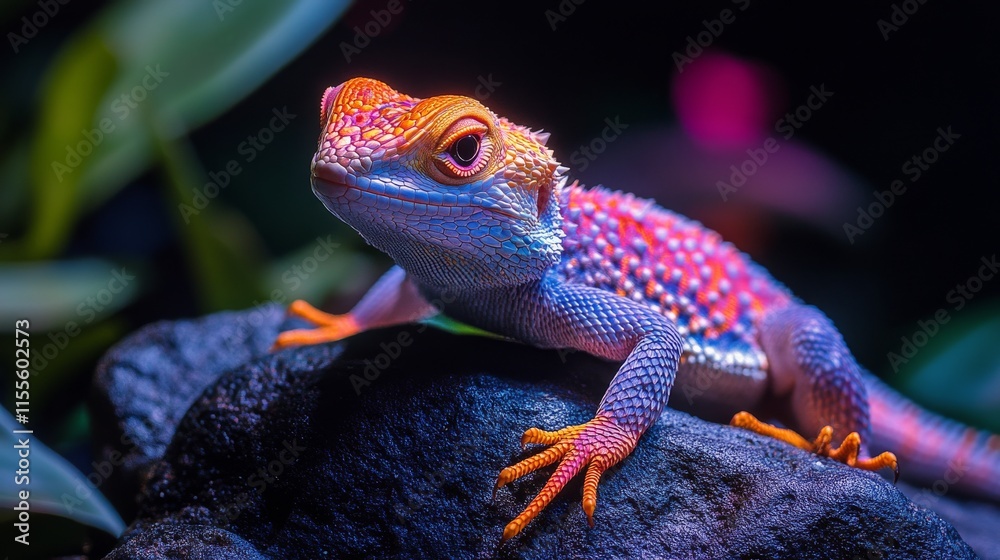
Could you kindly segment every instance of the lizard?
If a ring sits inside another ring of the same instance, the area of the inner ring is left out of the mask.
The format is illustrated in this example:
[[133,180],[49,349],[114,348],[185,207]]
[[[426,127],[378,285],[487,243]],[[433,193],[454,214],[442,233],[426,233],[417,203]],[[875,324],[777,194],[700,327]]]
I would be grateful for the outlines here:
[[892,469],[898,479],[900,461],[892,451],[870,454],[872,447],[896,449],[916,479],[939,480],[949,464],[961,469],[952,486],[1000,502],[1000,437],[948,420],[918,407],[859,366],[835,326],[820,310],[804,303],[737,248],[703,225],[633,195],[569,182],[568,171],[546,145],[549,136],[497,116],[477,100],[454,94],[421,99],[402,94],[376,79],[355,78],[325,90],[320,107],[321,132],[311,166],[311,189],[326,208],[395,262],[348,313],[329,314],[297,299],[288,312],[315,326],[279,333],[273,350],[340,340],[366,330],[424,320],[440,314],[536,347],[580,350],[621,364],[590,422],[549,431],[533,427],[523,432],[522,443],[549,446],[500,472],[493,491],[527,474],[559,462],[541,490],[503,530],[502,542],[515,536],[550,503],[572,477],[585,470],[582,506],[593,527],[599,480],[606,470],[626,458],[665,408],[674,386],[704,382],[708,400],[734,412],[730,424],[778,439],[805,450],[868,471]]

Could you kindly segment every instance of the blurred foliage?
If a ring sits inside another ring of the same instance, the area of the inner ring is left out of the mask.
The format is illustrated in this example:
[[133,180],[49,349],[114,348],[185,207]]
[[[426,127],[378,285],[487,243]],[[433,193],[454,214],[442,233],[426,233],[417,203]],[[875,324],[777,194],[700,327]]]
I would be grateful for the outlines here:
[[[289,63],[345,12],[348,0],[295,0],[290,2],[175,0],[168,2],[133,2],[121,0],[100,7],[58,4],[61,13],[49,14],[33,33],[25,33],[6,72],[5,110],[0,111],[0,225],[0,343],[14,347],[14,321],[28,318],[31,346],[31,419],[49,418],[46,432],[62,434],[58,447],[67,450],[85,448],[88,417],[81,404],[96,358],[136,325],[123,317],[151,291],[163,292],[156,279],[178,276],[151,252],[131,254],[124,260],[95,246],[78,243],[80,223],[101,212],[128,188],[160,188],[156,203],[134,221],[110,224],[112,234],[123,239],[148,233],[130,230],[165,216],[172,240],[190,276],[185,284],[167,287],[170,292],[189,292],[198,303],[197,312],[246,307],[270,298],[287,258],[268,263],[263,245],[247,218],[211,192],[210,183],[221,183],[204,169],[202,162],[213,158],[196,150],[190,136],[198,127],[223,115]],[[57,454],[38,442],[37,431],[32,444],[32,511],[67,517],[117,536],[124,524],[98,491],[71,509],[64,507],[59,497],[75,494],[86,479]],[[339,269],[301,279],[302,295],[316,296],[332,275],[368,266],[346,247],[333,256]],[[14,33],[23,33],[39,6],[26,2],[4,4],[0,17]],[[15,502],[10,479],[0,486],[0,507],[9,512]],[[73,28],[68,35],[44,27],[59,17]],[[8,439],[13,421],[5,411],[0,414]],[[84,21],[68,22],[66,12],[85,13]],[[13,394],[4,390],[5,404],[12,409]],[[131,207],[114,214],[128,218]]]
[[155,141],[180,138],[241,100],[319,35],[346,8],[346,2],[333,3],[311,0],[283,3],[241,3],[219,13],[218,3],[189,0],[157,3],[117,2],[83,27],[64,46],[45,73],[39,120],[31,151],[32,219],[25,239],[0,248],[18,258],[53,258],[62,249],[78,215],[100,204],[148,167],[156,156]]
[[[29,318],[31,330],[43,332],[65,330],[75,324],[92,323],[99,315],[103,318],[128,304],[138,294],[133,277],[135,270],[129,271],[129,266],[117,266],[108,260],[92,258],[67,261],[45,261],[11,264],[0,263],[0,290],[5,296],[0,302],[0,315],[4,320],[0,329],[13,333],[15,318]],[[107,294],[107,303],[102,305],[97,299],[103,292]]]
[[[15,430],[25,430],[6,410],[0,409],[0,443],[6,449],[26,449],[31,466],[25,471],[24,484],[19,484],[15,476],[7,476],[0,478],[0,501],[6,514],[23,501],[20,509],[29,511],[29,515],[44,514],[66,517],[116,536],[124,530],[125,524],[112,506],[95,487],[99,487],[104,475],[100,473],[92,473],[95,484],[58,454],[44,444],[33,434],[14,434]],[[4,453],[0,460],[0,468],[6,473],[18,472],[18,453]],[[27,500],[21,500],[20,492],[29,492]],[[23,439],[28,439],[27,447],[18,447]]]
[[[995,304],[954,312],[944,327],[930,327],[930,336],[924,337],[915,333],[928,331],[919,327],[904,335],[912,342],[927,341],[925,346],[913,345],[912,357],[892,382],[906,394],[918,402],[932,404],[935,410],[945,415],[1000,434],[1000,368],[1000,357],[996,345],[1000,337],[1000,305]],[[905,359],[907,355],[902,351],[898,354]],[[929,319],[925,324],[933,324]]]

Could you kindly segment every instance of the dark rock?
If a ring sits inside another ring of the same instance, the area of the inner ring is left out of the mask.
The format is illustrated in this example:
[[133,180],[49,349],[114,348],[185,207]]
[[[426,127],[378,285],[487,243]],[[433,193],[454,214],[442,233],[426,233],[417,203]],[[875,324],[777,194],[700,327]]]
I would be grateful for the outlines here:
[[[500,490],[491,501],[492,485],[501,468],[532,453],[519,450],[519,435],[530,426],[553,429],[589,420],[615,366],[578,354],[566,356],[501,341],[457,336],[413,326],[365,333],[344,343],[293,350],[257,359],[230,371],[210,349],[197,350],[219,378],[202,393],[189,382],[177,385],[198,394],[158,399],[162,405],[191,406],[142,490],[139,513],[111,558],[154,557],[167,542],[219,557],[247,558],[254,551],[275,558],[353,557],[544,558],[975,558],[954,528],[931,511],[915,505],[883,478],[819,458],[765,438],[669,410],[643,438],[633,454],[602,478],[594,529],[588,528],[580,504],[580,476],[517,539],[498,547],[501,531],[541,487],[551,467]],[[220,322],[243,321],[231,313],[181,325],[186,331],[172,336],[164,324],[142,331],[104,360],[104,371],[116,369],[114,356],[185,355],[185,345],[209,346]],[[148,360],[143,375],[186,376],[191,372]],[[268,312],[269,322],[259,326],[263,340],[277,331],[281,316]],[[984,504],[980,520],[1000,521],[1000,508]],[[148,465],[155,457],[158,442],[139,442]],[[169,339],[171,353],[155,349]],[[180,412],[158,412],[164,418],[177,418]],[[185,363],[200,369],[197,358]]]
[[97,367],[90,403],[91,416],[94,424],[96,463],[112,467],[98,469],[102,482],[100,488],[126,519],[135,514],[135,500],[141,483],[148,478],[149,470],[162,456],[180,420],[196,397],[225,372],[266,354],[279,330],[286,328],[284,307],[267,305],[249,311],[218,313],[195,320],[158,322],[147,326],[121,341],[104,356]]
[[158,560],[167,559],[190,560],[213,560],[221,558],[230,558],[236,560],[262,560],[266,559],[247,541],[225,530],[210,526],[188,525],[167,525],[159,526],[156,531],[139,532],[126,537],[115,551],[105,558],[109,560]]

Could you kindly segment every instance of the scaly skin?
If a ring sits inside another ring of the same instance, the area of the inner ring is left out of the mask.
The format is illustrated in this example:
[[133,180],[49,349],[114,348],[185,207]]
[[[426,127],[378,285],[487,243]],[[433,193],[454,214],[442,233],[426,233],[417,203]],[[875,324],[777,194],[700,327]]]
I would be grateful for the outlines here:
[[585,467],[583,506],[592,524],[599,478],[605,470],[625,458],[660,414],[675,386],[709,406],[733,412],[746,410],[778,419],[795,430],[818,435],[812,443],[792,431],[761,423],[749,412],[736,413],[732,423],[863,469],[896,468],[896,457],[888,452],[869,458],[865,444],[870,438],[915,460],[909,473],[928,480],[944,477],[948,459],[962,458],[962,476],[950,486],[1000,500],[1000,439],[926,413],[885,387],[858,366],[836,329],[821,312],[804,304],[731,245],[703,226],[631,195],[567,184],[565,172],[545,145],[548,136],[499,118],[474,99],[444,95],[422,100],[400,94],[381,82],[359,77],[326,91],[321,104],[322,131],[312,165],[312,189],[325,206],[397,263],[348,314],[333,316],[296,301],[289,311],[314,323],[318,328],[281,333],[276,348],[336,340],[367,329],[419,320],[441,312],[473,325],[541,347],[578,349],[622,364],[590,422],[552,432],[528,428],[521,441],[551,446],[538,454],[501,471],[496,488],[544,466],[560,462],[544,488],[503,531],[504,541],[516,535]]

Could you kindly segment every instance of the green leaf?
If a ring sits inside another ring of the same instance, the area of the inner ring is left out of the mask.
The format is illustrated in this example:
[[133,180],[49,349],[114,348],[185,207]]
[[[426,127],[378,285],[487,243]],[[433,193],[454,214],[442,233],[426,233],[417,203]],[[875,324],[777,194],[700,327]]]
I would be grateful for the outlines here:
[[61,261],[0,264],[0,293],[5,294],[0,300],[0,332],[13,332],[15,319],[29,319],[31,331],[39,334],[49,331],[60,331],[72,326],[82,328],[100,318],[108,316],[132,301],[140,292],[142,276],[140,269],[130,266],[124,266],[100,259],[81,259]]
[[330,235],[321,235],[305,246],[270,264],[263,279],[265,290],[271,300],[288,303],[295,299],[302,299],[316,303],[320,302],[331,293],[349,293],[364,289],[378,277],[375,267],[366,256],[354,250],[352,242],[338,242]]
[[197,186],[198,166],[190,145],[182,140],[170,141],[158,132],[155,136],[157,151],[169,187],[170,206],[179,210],[171,213],[177,225],[179,236],[187,249],[186,253],[199,290],[202,308],[208,311],[243,308],[263,298],[263,292],[250,279],[257,278],[261,265],[259,241],[253,228],[242,215],[225,209],[220,201],[213,201],[207,206],[196,208],[188,204],[188,193]]
[[[50,70],[40,111],[42,123],[32,153],[32,178],[37,187],[34,210],[23,257],[43,258],[60,251],[78,214],[97,206],[150,165],[154,155],[154,129],[168,127],[170,137],[178,138],[226,110],[256,88],[300,52],[345,11],[348,1],[298,0],[287,2],[244,2],[222,11],[229,1],[173,0],[166,2],[118,2],[106,10],[69,43]],[[55,176],[53,161],[66,165],[77,160],[70,151],[79,146],[79,166]]]
[[184,130],[188,130],[214,117],[249,94],[314,40],[345,11],[350,2],[342,0],[298,0],[286,2],[243,2],[228,9],[219,9],[230,1],[208,2],[204,0],[174,0],[170,2],[145,3],[121,2],[101,25],[126,68],[119,83],[122,89],[111,89],[115,98],[147,74],[147,66],[160,64],[162,71],[169,73],[157,87],[157,109],[183,122]]
[[[0,429],[4,430],[0,438],[0,445],[7,451],[0,456],[0,470],[14,475],[0,477],[0,506],[6,511],[14,510],[21,502],[20,492],[29,491],[28,502],[31,513],[42,513],[65,517],[106,532],[117,537],[125,529],[125,524],[115,510],[99,491],[93,488],[88,479],[67,461],[40,441],[34,434],[14,434],[16,430],[30,429],[30,416],[28,425],[20,425],[6,409],[0,409]],[[16,476],[20,452],[25,449],[29,453],[27,458],[30,462],[28,484],[19,485]],[[18,447],[24,439],[28,439],[28,448]]]
[[67,237],[74,221],[80,198],[80,182],[85,171],[95,160],[95,155],[81,156],[95,149],[83,132],[93,130],[94,116],[115,75],[115,59],[97,33],[85,31],[69,42],[50,68],[43,90],[40,112],[40,120],[31,150],[31,177],[35,199],[21,257],[41,258],[53,255]]
[[[938,324],[936,334],[932,334],[924,347],[915,347],[918,353],[907,363],[902,366],[894,384],[910,397],[946,415],[995,432],[1000,432],[1000,417],[996,412],[1000,407],[1000,356],[997,352],[997,342],[1000,338],[1000,306],[995,305],[990,308],[957,312],[944,324]],[[923,335],[915,336],[910,332],[908,340],[921,339]]]
[[[73,337],[67,332],[57,332],[52,335],[61,338],[66,344],[60,349],[55,339],[48,337],[37,339],[41,344],[35,347],[35,352],[32,356],[32,401],[39,411],[61,414],[63,410],[52,410],[52,402],[60,402],[60,394],[64,394],[67,386],[74,383],[74,379],[89,379],[93,374],[93,366],[110,346],[122,339],[129,331],[130,326],[124,319],[112,318],[83,328]],[[50,348],[59,351],[54,355],[50,352]],[[38,350],[43,350],[42,354],[38,355]]]
[[442,315],[438,315],[422,321],[421,322],[451,333],[459,335],[480,336],[499,339],[503,340],[506,337],[489,332]]

